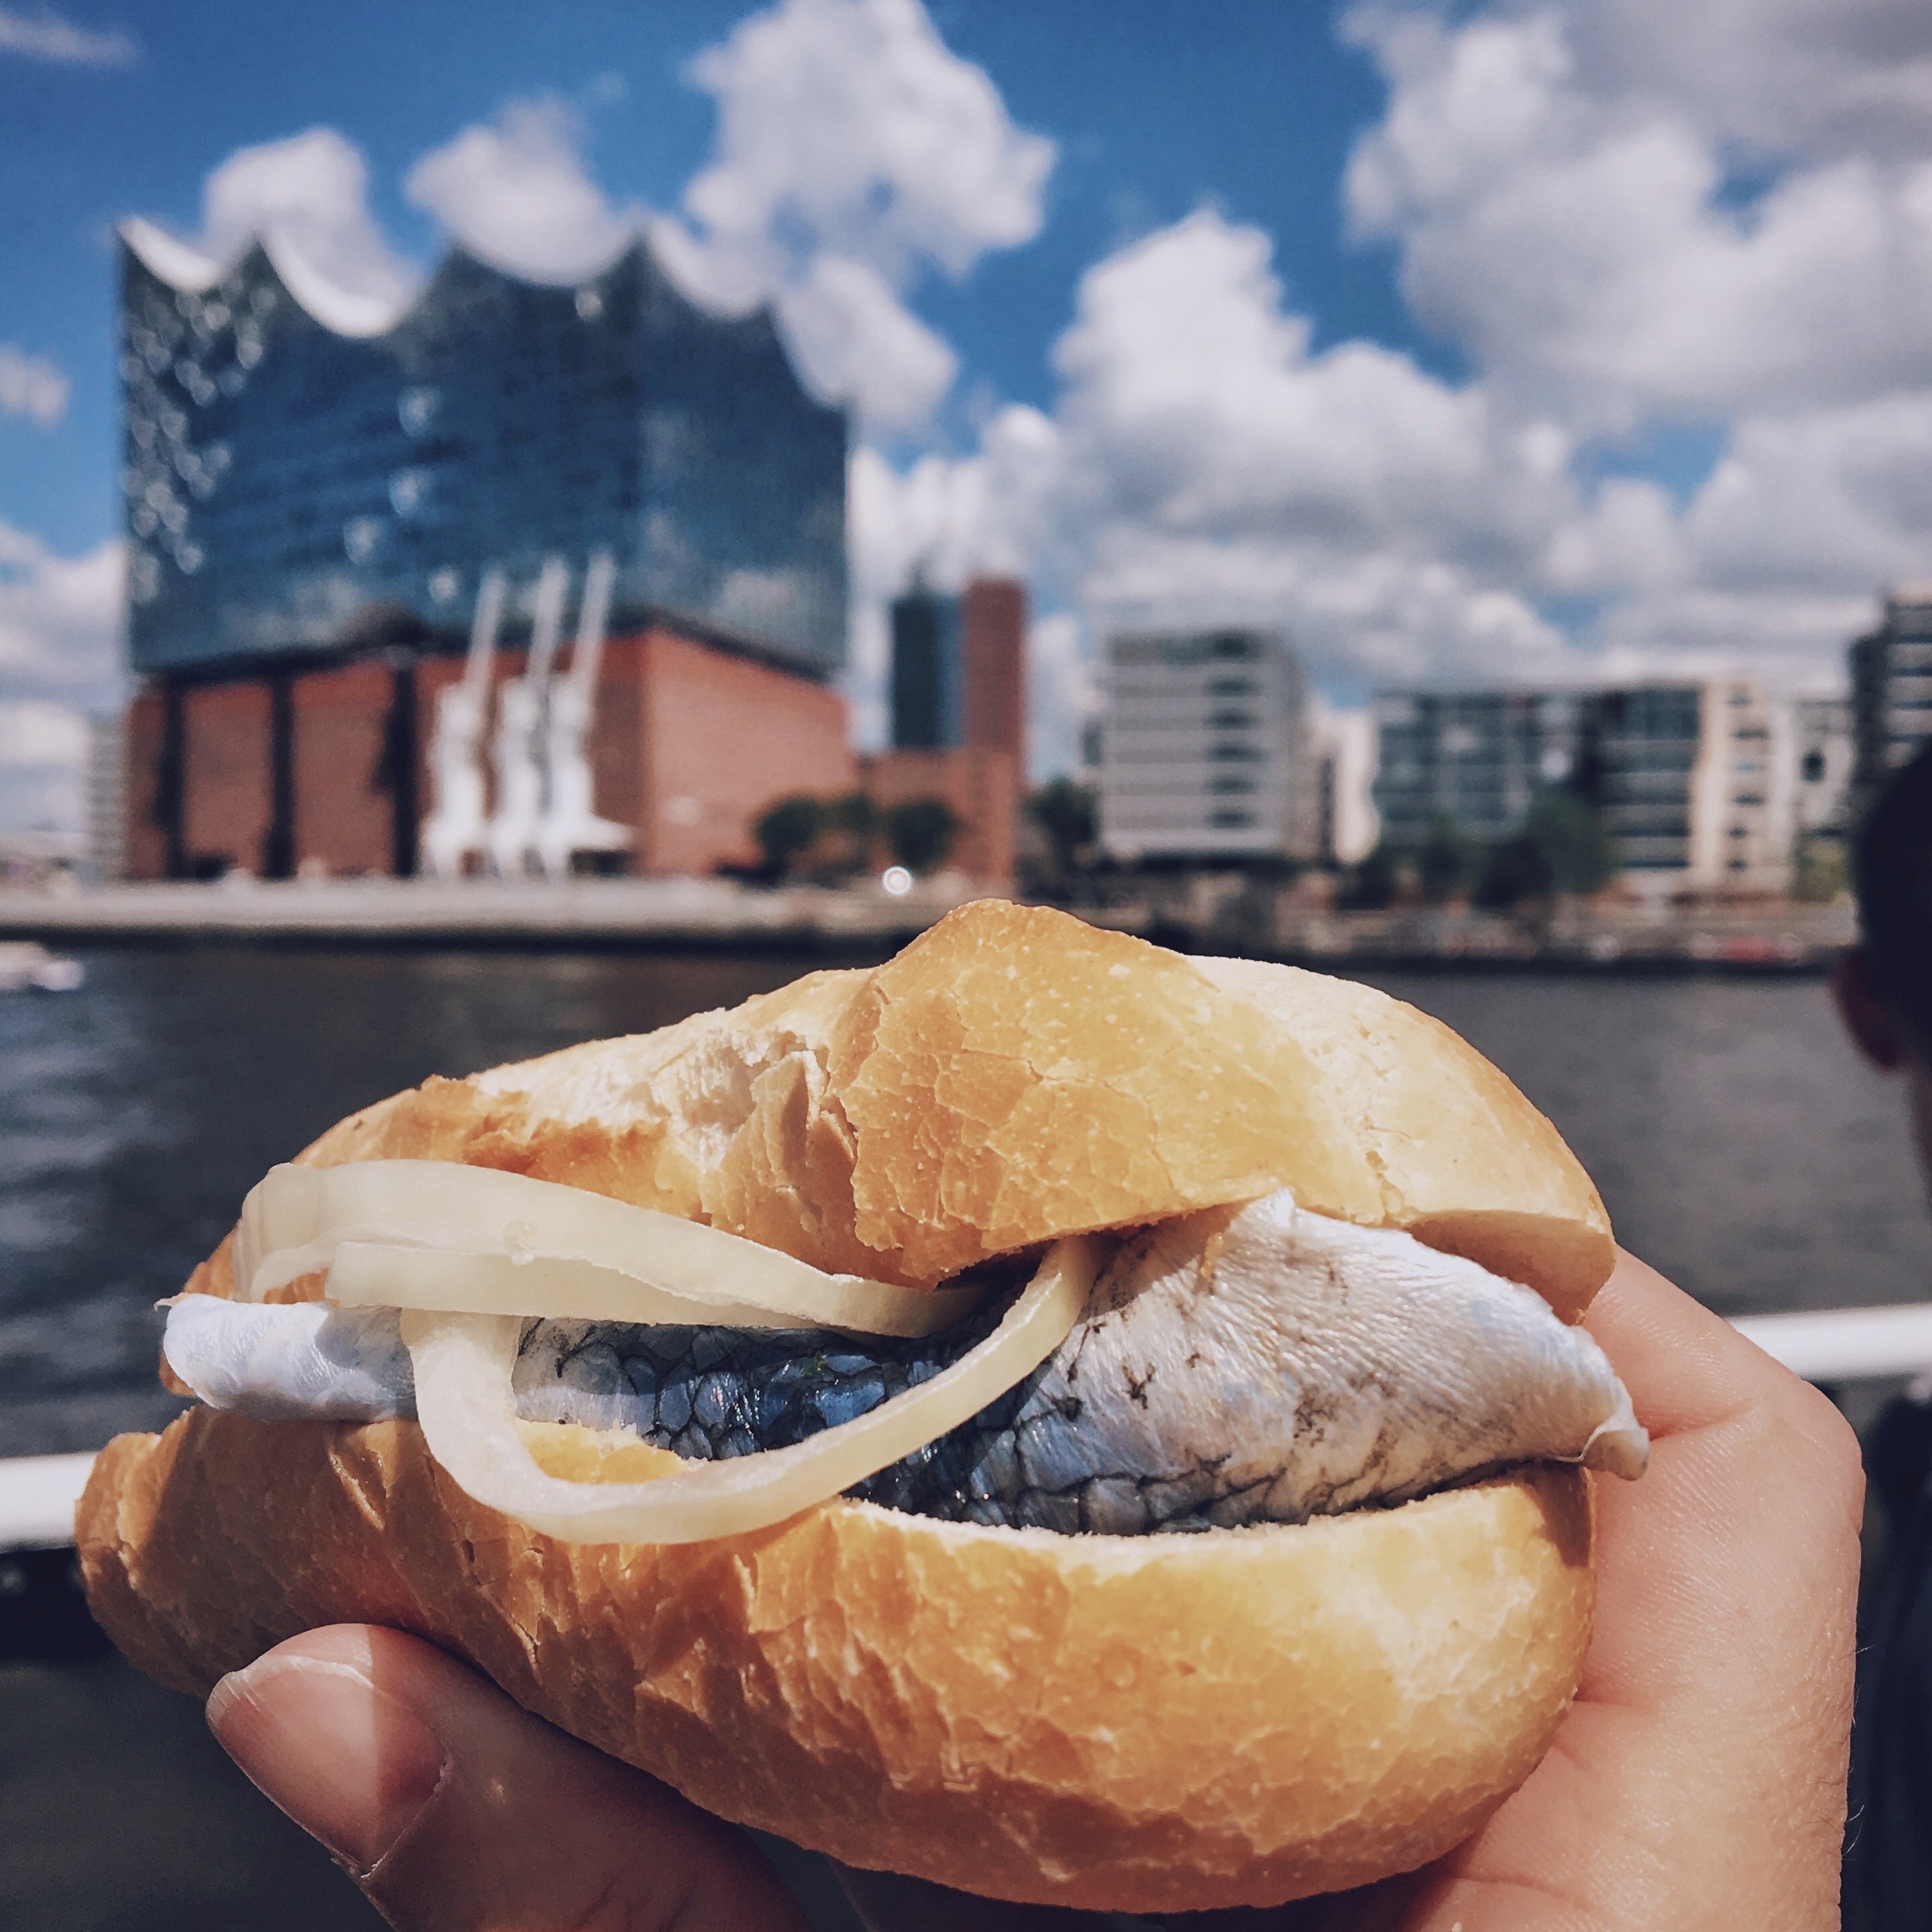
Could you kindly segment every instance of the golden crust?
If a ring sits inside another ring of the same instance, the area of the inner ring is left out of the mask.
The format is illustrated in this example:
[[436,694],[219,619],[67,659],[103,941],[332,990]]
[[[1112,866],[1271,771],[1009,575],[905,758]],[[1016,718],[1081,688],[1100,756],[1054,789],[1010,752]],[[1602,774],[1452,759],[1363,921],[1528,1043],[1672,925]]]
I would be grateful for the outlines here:
[[1534,1285],[1567,1320],[1578,1320],[1615,1264],[1615,1244],[1600,1196],[1552,1126],[1498,1070],[1441,1022],[1370,986],[1282,965],[1206,958],[1192,962],[1220,988],[1257,1006],[1298,1041],[1316,1065],[1381,1187],[1380,1219],[1440,1249],[1465,1256],[1507,1278]]
[[[130,1658],[165,1681],[196,1690],[296,1631],[348,1618],[414,1629],[470,1658],[532,1710],[675,1784],[704,1807],[866,1864],[1019,1900],[1142,1912],[1273,1903],[1422,1864],[1463,1837],[1537,1762],[1572,1694],[1592,1608],[1585,1479],[1554,1469],[1294,1528],[1113,1540],[947,1525],[838,1501],[760,1534],[667,1550],[560,1545],[476,1504],[436,1468],[412,1424],[265,1426],[201,1410],[157,1437],[122,1437],[100,1458],[79,1516],[82,1563],[94,1612]],[[1307,1207],[1370,1225],[1396,1225],[1536,1287],[1574,1318],[1612,1258],[1601,1202],[1554,1131],[1503,1077],[1438,1023],[1370,989],[1284,968],[1182,958],[1049,912],[984,902],[959,910],[876,972],[820,973],[731,1010],[394,1096],[344,1121],[299,1157],[322,1164],[386,1156],[458,1160],[520,1171],[724,1226],[824,1267],[921,1283],[1066,1232],[1141,1222],[1288,1186]],[[629,1478],[671,1458],[578,1430],[530,1429],[530,1438],[559,1474]],[[189,1286],[232,1293],[230,1241]]]
[[1555,1131],[1501,1074],[1439,1023],[1370,988],[1280,966],[1187,958],[1051,910],[984,900],[959,909],[876,971],[832,971],[644,1036],[590,1043],[459,1082],[436,1080],[352,1116],[299,1156],[322,1164],[375,1157],[441,1158],[523,1172],[723,1226],[830,1270],[928,1286],[980,1261],[1071,1233],[1162,1218],[1288,1186],[1308,1208],[1368,1225],[1396,1225],[1537,1287],[1573,1319],[1608,1274],[1614,1255],[1600,1199]]
[[[667,1550],[559,1545],[470,1501],[430,1462],[413,1425],[260,1424],[202,1410],[157,1437],[121,1437],[101,1458],[80,1510],[82,1563],[96,1615],[131,1658],[165,1682],[198,1692],[286,1636],[330,1621],[370,1619],[417,1631],[472,1660],[531,1710],[676,1785],[704,1808],[862,1865],[904,1872],[1006,1898],[1127,1912],[1268,1904],[1421,1864],[1461,1840],[1536,1763],[1568,1703],[1590,1623],[1589,1515],[1583,1477],[1551,1469],[1296,1528],[1122,1539],[980,1529],[837,1502],[760,1534]],[[532,1441],[556,1474],[637,1477],[662,1457],[573,1430],[532,1430]]]

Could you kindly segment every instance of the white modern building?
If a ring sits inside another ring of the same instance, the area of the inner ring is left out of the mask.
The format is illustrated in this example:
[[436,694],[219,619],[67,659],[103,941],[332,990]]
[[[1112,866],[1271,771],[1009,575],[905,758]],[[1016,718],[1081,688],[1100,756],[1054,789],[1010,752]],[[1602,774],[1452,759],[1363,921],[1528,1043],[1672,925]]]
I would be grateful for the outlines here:
[[1782,894],[1790,888],[1797,819],[1797,771],[1792,707],[1771,697],[1754,677],[1739,676],[1693,682],[1649,683],[1598,692],[1590,700],[1580,776],[1583,788],[1600,808],[1628,880],[1660,891],[1701,894]]
[[1100,793],[1101,843],[1111,855],[1130,861],[1152,858],[1234,860],[1276,856],[1310,860],[1319,856],[1322,829],[1320,760],[1313,736],[1306,674],[1287,639],[1275,632],[1234,628],[1126,633],[1109,638],[1106,649]]

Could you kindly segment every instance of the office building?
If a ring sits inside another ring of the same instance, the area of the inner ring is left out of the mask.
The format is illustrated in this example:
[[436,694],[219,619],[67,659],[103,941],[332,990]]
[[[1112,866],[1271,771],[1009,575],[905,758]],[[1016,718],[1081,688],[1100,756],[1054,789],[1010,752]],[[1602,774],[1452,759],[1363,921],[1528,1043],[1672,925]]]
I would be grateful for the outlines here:
[[1001,752],[1024,772],[1027,749],[1027,598],[1024,585],[1009,578],[979,577],[969,580],[962,596],[959,634],[962,668],[962,713],[960,742],[965,748]]
[[1794,700],[1791,707],[1790,751],[1793,767],[1792,786],[1794,829],[1800,835],[1840,835],[1847,827],[1855,754],[1851,705],[1840,698],[1805,697]]
[[1320,837],[1319,774],[1312,738],[1305,673],[1286,639],[1273,632],[1230,629],[1116,634],[1106,642],[1100,794],[1101,843],[1122,860],[1185,859],[1203,861],[1316,857]]
[[1780,894],[1790,889],[1795,826],[1796,767],[1792,754],[1790,709],[1772,700],[1754,679],[1737,677],[1694,682],[1661,682],[1597,692],[1589,699],[1579,784],[1600,812],[1624,878],[1640,887],[1701,895]]
[[963,704],[960,599],[932,590],[921,580],[891,604],[890,725],[892,747],[907,750],[931,750],[958,746],[962,741]]
[[[256,242],[230,264],[210,262],[143,223],[124,230],[121,356],[130,657],[142,686],[127,722],[128,869],[135,877],[314,870],[409,872],[437,850],[460,868],[585,863],[670,871],[752,860],[751,821],[774,796],[853,778],[842,705],[830,685],[844,658],[846,418],[805,392],[766,315],[721,318],[686,300],[638,241],[599,274],[566,287],[524,282],[457,251],[400,314],[337,291],[278,242]],[[561,628],[574,602],[579,621],[566,672]]]
[[1852,800],[1854,811],[1863,811],[1892,772],[1907,762],[1920,744],[1932,736],[1932,584],[1895,590],[1886,597],[1882,620],[1877,631],[1854,641],[1850,648],[1853,742]]
[[1372,793],[1384,842],[1396,847],[1419,847],[1438,823],[1448,821],[1472,837],[1494,842],[1518,831],[1538,792],[1572,779],[1580,754],[1586,698],[1580,692],[1486,691],[1383,692],[1372,701],[1378,753]]
[[1024,587],[1012,579],[980,577],[970,580],[958,596],[934,591],[921,579],[891,605],[890,748],[865,761],[866,787],[883,808],[926,796],[940,800],[951,808],[963,829],[950,866],[982,885],[1004,888],[1013,878],[1021,791],[1025,774],[1027,602]]

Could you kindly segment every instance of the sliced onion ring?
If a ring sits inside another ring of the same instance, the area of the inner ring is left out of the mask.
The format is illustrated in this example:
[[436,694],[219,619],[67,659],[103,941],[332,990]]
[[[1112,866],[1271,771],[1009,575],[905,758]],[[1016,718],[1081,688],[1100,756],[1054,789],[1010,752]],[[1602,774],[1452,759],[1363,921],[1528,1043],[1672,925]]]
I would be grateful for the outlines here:
[[[904,1336],[921,1336],[948,1327],[979,1305],[976,1292],[921,1289],[821,1270],[782,1252],[717,1228],[556,1182],[448,1161],[374,1160],[322,1168],[286,1165],[272,1168],[244,1201],[234,1252],[237,1299],[256,1300],[300,1276],[331,1268],[344,1243],[574,1264],[718,1310],[763,1310],[792,1325]],[[532,1316],[654,1322],[649,1296],[621,1307],[608,1279],[585,1278],[582,1296],[568,1290],[569,1268],[559,1265],[529,1280],[530,1298],[511,1312]],[[464,1307],[476,1313],[504,1312],[500,1300],[484,1299]]]
[[1104,1252],[1095,1237],[1060,1240],[994,1331],[955,1364],[864,1415],[784,1448],[686,1466],[656,1480],[620,1484],[580,1483],[543,1472],[524,1443],[516,1423],[512,1381],[523,1327],[519,1318],[404,1311],[400,1332],[412,1359],[418,1420],[431,1455],[472,1498],[564,1542],[665,1544],[699,1542],[778,1523],[846,1490],[968,1420],[1021,1380],[1060,1345],[1084,1311]]
[[327,1299],[343,1306],[410,1309],[445,1312],[525,1316],[540,1309],[547,1318],[650,1324],[709,1325],[758,1329],[838,1327],[819,1320],[803,1325],[797,1316],[752,1305],[694,1300],[661,1289],[635,1277],[580,1260],[538,1256],[522,1261],[505,1254],[407,1246],[346,1239],[335,1247],[326,1282]]

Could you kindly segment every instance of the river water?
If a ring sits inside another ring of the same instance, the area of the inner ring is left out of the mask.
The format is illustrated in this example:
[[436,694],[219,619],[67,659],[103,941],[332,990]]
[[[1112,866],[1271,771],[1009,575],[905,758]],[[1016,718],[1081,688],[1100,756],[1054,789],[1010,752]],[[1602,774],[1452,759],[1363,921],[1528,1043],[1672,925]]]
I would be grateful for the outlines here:
[[[786,981],[812,962],[784,958],[234,947],[108,950],[84,956],[88,982],[71,996],[0,996],[0,1456],[94,1448],[120,1428],[158,1426],[176,1406],[154,1384],[155,1299],[171,1293],[230,1224],[243,1193],[262,1173],[353,1108],[434,1072],[454,1075],[585,1038],[646,1029]],[[1932,1298],[1932,1244],[1897,1091],[1861,1066],[1840,1036],[1822,982],[1810,979],[1647,978],[1439,971],[1374,974],[1376,984],[1441,1016],[1502,1066],[1554,1120],[1598,1180],[1624,1242],[1726,1314]]]

